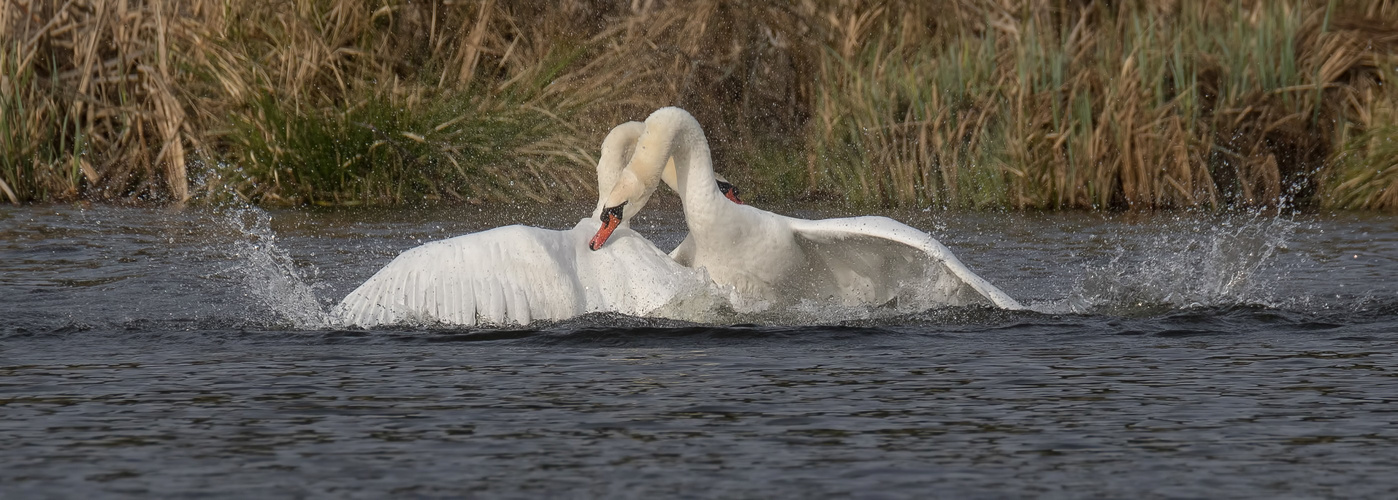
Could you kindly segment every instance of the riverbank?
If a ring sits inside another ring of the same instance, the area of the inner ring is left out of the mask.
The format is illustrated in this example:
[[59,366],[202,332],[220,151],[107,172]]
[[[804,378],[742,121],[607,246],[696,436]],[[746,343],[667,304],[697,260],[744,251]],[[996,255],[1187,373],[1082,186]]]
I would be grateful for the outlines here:
[[811,2],[787,8],[699,0],[687,2],[435,2],[150,0],[143,2],[28,0],[0,5],[0,105],[0,200],[18,202],[84,199],[153,202],[239,198],[266,205],[332,205],[578,199],[594,197],[594,163],[601,138],[611,126],[669,104],[686,107],[704,123],[720,169],[756,201],[827,199],[849,204],[965,208],[1160,208],[1287,204],[1349,209],[1398,210],[1398,93],[1392,90],[1398,58],[1398,6],[1388,2],[1291,1],[1287,2],[1013,2],[1010,8],[977,1]]

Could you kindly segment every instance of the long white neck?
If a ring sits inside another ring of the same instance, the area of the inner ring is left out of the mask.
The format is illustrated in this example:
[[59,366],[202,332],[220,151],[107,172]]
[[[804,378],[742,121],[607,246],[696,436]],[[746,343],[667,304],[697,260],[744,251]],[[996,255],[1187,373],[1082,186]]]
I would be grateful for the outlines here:
[[595,219],[599,217],[604,209],[605,199],[615,186],[624,168],[630,160],[638,140],[645,130],[645,124],[633,121],[621,124],[613,128],[606,137],[603,142],[597,167],[598,201],[591,218]]
[[680,108],[668,107],[653,112],[645,121],[645,132],[638,141],[635,152],[629,167],[641,179],[645,179],[647,190],[653,190],[663,176],[667,161],[674,159],[676,183],[674,187],[681,197],[688,220],[693,209],[725,201],[722,194],[717,188],[707,140],[699,123],[687,112]]

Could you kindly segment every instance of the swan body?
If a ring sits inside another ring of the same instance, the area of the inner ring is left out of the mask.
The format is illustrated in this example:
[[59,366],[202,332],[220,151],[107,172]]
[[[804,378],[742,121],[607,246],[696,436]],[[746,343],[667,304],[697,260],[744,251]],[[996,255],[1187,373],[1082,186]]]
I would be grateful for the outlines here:
[[[642,200],[657,187],[667,162],[673,161],[691,243],[683,250],[676,248],[676,260],[706,271],[715,283],[733,287],[737,295],[767,306],[811,301],[847,305],[880,306],[892,303],[901,309],[986,302],[1005,309],[1023,309],[1018,302],[968,269],[950,250],[926,233],[885,217],[871,216],[818,220],[807,220],[783,216],[744,205],[722,202],[723,194],[717,190],[707,141],[697,121],[685,110],[669,107],[654,112],[645,121],[645,131],[638,140],[633,156],[603,204],[610,209],[627,210],[632,200]],[[594,238],[591,248],[600,248],[606,239]]]
[[428,243],[405,251],[346,296],[330,313],[338,323],[366,326],[407,322],[463,325],[525,323],[537,320],[559,320],[591,312],[608,311],[640,316],[652,313],[686,291],[709,285],[703,274],[680,265],[645,238],[629,229],[629,219],[645,205],[649,195],[635,197],[624,216],[614,221],[611,234],[617,245],[605,252],[587,251],[587,239],[601,228],[602,196],[612,191],[645,126],[639,122],[629,122],[614,128],[604,141],[598,165],[599,202],[592,215],[569,230],[557,231],[519,225],[507,226]]

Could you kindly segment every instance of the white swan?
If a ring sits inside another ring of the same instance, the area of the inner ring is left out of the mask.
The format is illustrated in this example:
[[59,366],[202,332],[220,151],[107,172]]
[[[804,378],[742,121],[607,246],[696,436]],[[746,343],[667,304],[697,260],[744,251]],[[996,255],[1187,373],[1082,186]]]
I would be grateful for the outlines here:
[[[703,274],[680,265],[645,238],[629,230],[629,220],[648,200],[650,193],[637,193],[625,215],[617,217],[607,229],[617,247],[607,252],[590,252],[585,242],[602,227],[598,219],[603,215],[602,197],[610,193],[645,126],[639,122],[628,122],[613,129],[604,141],[597,169],[600,200],[592,215],[568,230],[558,231],[518,225],[502,227],[424,244],[402,253],[333,307],[331,314],[335,322],[349,325],[368,326],[406,322],[462,325],[524,323],[536,320],[559,320],[590,312],[606,311],[645,316],[670,303],[680,293],[709,285]],[[735,202],[737,191],[729,185],[724,189]]]
[[680,193],[692,246],[683,257],[686,264],[705,269],[716,284],[733,286],[738,295],[765,306],[809,302],[859,306],[895,305],[901,309],[988,302],[1005,309],[1024,309],[1018,302],[968,269],[944,245],[925,233],[886,217],[868,216],[820,220],[805,220],[778,215],[746,205],[723,202],[722,194],[716,187],[707,140],[697,121],[685,110],[669,107],[650,114],[631,160],[604,202],[603,227],[588,244],[596,250],[608,242],[606,227],[616,225],[631,207],[641,204],[656,187],[668,160],[673,159],[677,174],[676,190]]

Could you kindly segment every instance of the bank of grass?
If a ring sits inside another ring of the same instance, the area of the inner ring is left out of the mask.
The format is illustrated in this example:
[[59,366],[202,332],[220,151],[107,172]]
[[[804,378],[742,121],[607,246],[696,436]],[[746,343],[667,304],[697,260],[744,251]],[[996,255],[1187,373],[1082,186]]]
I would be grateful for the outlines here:
[[[881,203],[974,206],[985,204],[1023,208],[1175,207],[1277,204],[1284,198],[1336,207],[1394,209],[1394,177],[1378,174],[1391,156],[1392,117],[1375,111],[1392,107],[1398,33],[1394,7],[1381,2],[1124,2],[1112,9],[1101,3],[1026,2],[1017,9],[940,9],[948,21],[929,33],[920,19],[874,29],[849,51],[829,50],[822,59],[823,83],[813,144],[832,153],[828,178],[853,198]],[[971,187],[981,199],[966,196]]]
[[1394,168],[1398,7],[1395,2],[1206,0],[1194,2],[824,0],[789,6],[758,2],[565,0],[561,2],[354,0],[144,0],[18,0],[0,4],[0,71],[0,196],[15,202],[80,198],[178,200],[235,196],[275,204],[387,204],[434,200],[453,202],[591,197],[597,144],[612,125],[669,104],[686,107],[706,125],[720,169],[755,200],[818,199],[844,203],[982,208],[1158,208],[1295,203],[1354,209],[1398,210],[1398,168]]
[[491,96],[481,89],[447,92],[427,90],[418,96],[366,93],[348,96],[349,106],[295,110],[275,94],[263,93],[251,106],[248,114],[235,116],[227,138],[232,163],[240,168],[226,183],[233,191],[254,201],[327,204],[396,203],[419,199],[457,201],[513,197],[543,202],[549,199],[548,189],[561,187],[566,194],[592,182],[587,169],[589,143],[567,126],[574,110],[554,102],[538,102],[549,73],[511,84],[510,91]]
[[[273,204],[390,204],[426,200],[470,201],[511,198],[539,200],[576,196],[594,186],[591,164],[600,135],[583,115],[648,71],[602,76],[596,61],[603,53],[626,54],[606,44],[619,36],[615,27],[594,34],[577,27],[594,20],[563,9],[523,8],[511,2],[409,2],[365,0],[145,0],[21,0],[0,4],[7,74],[2,86],[7,124],[26,124],[4,128],[1,177],[19,201],[85,198],[182,202],[194,198],[238,197]],[[73,163],[85,166],[80,176],[71,175]]]

